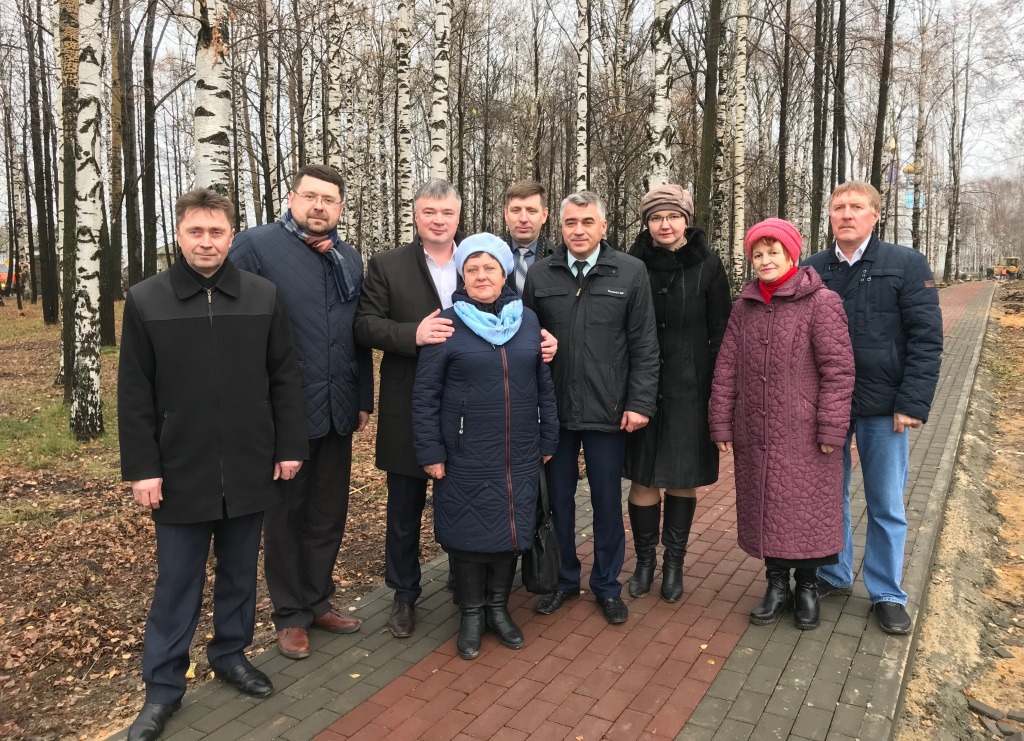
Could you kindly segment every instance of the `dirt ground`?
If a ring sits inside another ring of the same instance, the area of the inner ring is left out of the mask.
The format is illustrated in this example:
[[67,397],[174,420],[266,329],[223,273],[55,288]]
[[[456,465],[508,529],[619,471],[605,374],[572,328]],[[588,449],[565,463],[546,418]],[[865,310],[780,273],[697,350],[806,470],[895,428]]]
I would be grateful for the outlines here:
[[[1024,286],[1008,282],[997,289],[947,507],[914,664],[895,738],[899,741],[961,741],[969,739],[1003,738],[1003,731],[1024,730],[1024,724],[1006,720],[1004,730],[986,728],[984,721],[967,708],[968,696],[1003,711],[1024,711],[1024,470]],[[1013,658],[1000,658],[996,649],[1007,651]]]
[[[39,305],[18,312],[12,301],[0,309],[0,633],[0,737],[6,741],[97,740],[125,727],[145,699],[141,673],[143,633],[155,578],[155,546],[152,521],[133,501],[129,487],[120,482],[116,428],[116,351],[104,351],[102,371],[106,434],[97,441],[79,445],[67,431],[67,410],[61,406],[62,390],[52,385],[58,369],[59,340],[56,328],[44,326]],[[383,584],[383,549],[386,497],[384,475],[373,467],[374,417],[365,431],[355,437],[350,507],[346,534],[335,572],[338,607],[347,606]],[[270,601],[260,566],[256,637],[250,653],[260,653],[275,644]],[[210,677],[203,646],[211,633],[211,585],[208,581],[202,618],[192,648],[196,686]],[[429,505],[424,517],[421,558],[428,561],[441,553],[433,540]]]

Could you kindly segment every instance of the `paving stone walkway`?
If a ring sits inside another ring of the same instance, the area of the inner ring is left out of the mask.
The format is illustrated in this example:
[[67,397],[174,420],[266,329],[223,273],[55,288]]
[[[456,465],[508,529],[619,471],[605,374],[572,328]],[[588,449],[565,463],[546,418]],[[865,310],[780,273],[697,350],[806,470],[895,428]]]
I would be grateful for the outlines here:
[[[355,614],[366,621],[360,633],[343,636],[311,631],[312,656],[292,662],[273,649],[253,661],[272,677],[277,693],[263,702],[244,697],[232,688],[212,682],[185,697],[185,707],[170,720],[164,738],[172,741],[254,739],[342,741],[421,739],[425,741],[550,740],[738,741],[780,739],[823,741],[889,739],[900,700],[914,637],[887,637],[869,615],[870,602],[859,576],[852,597],[823,599],[821,628],[801,633],[787,618],[772,626],[750,626],[746,615],[764,593],[763,563],[744,554],[736,545],[732,460],[725,456],[717,484],[701,489],[684,572],[685,598],[672,606],[657,599],[660,577],[647,598],[626,599],[631,617],[623,626],[608,626],[589,592],[550,617],[532,611],[535,598],[519,588],[510,599],[513,613],[527,637],[522,651],[507,650],[488,634],[477,661],[459,660],[453,646],[459,615],[444,587],[448,564],[444,557],[425,565],[416,634],[407,640],[392,639],[385,627],[393,595],[383,588],[358,601]],[[922,599],[993,293],[992,283],[966,283],[941,291],[946,349],[930,423],[911,434],[911,477],[905,494],[909,526],[904,587],[909,594],[908,612],[915,618]],[[586,581],[591,563],[589,493],[585,480],[578,491],[578,545]],[[856,469],[852,502],[858,571],[866,529],[865,508]],[[623,582],[636,565],[628,542]]]

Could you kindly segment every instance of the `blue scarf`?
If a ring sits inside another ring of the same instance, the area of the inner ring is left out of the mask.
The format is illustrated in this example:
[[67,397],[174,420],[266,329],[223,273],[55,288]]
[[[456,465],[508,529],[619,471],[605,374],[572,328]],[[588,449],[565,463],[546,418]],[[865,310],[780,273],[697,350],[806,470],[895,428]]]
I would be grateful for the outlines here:
[[[335,246],[323,254],[330,260],[335,281],[342,301],[349,301],[354,299],[359,295],[362,279],[362,270],[351,258],[347,258],[338,247],[343,243],[334,229],[329,235]],[[306,238],[310,235],[302,229],[291,215],[290,210],[286,209],[280,217],[280,222],[287,231],[297,237],[307,248],[312,249],[306,242]]]
[[523,302],[518,299],[506,303],[498,316],[481,310],[471,303],[464,301],[458,301],[453,304],[454,310],[459,317],[473,332],[486,341],[496,345],[503,345],[517,332],[522,322],[523,310]]

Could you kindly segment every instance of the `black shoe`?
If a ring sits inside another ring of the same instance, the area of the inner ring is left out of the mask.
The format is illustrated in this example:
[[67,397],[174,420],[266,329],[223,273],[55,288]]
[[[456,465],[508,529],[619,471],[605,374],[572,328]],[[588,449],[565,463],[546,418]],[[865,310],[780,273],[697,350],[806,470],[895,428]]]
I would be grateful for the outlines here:
[[668,602],[677,602],[684,592],[682,573],[688,540],[696,506],[696,498],[666,495],[664,507],[664,519],[662,533],[662,542],[665,547],[663,558],[663,568],[661,594],[662,599]]
[[661,511],[660,504],[641,506],[629,502],[628,512],[634,547],[636,554],[636,567],[629,583],[628,590],[631,597],[643,597],[649,593],[656,567],[656,549],[659,538]]
[[508,610],[508,602],[515,574],[516,556],[503,561],[487,564],[487,582],[485,590],[485,620],[487,628],[496,635],[502,645],[515,650],[521,649],[525,641],[522,631],[514,622]]
[[397,601],[393,604],[387,627],[394,637],[399,638],[405,638],[411,636],[415,628],[415,608],[414,603]]
[[479,654],[483,633],[485,629],[485,585],[487,577],[488,563],[464,560],[449,554],[449,562],[455,581],[455,588],[460,598],[461,623],[456,646],[460,657],[467,660],[475,659]]
[[169,704],[151,703],[147,702],[143,706],[134,722],[130,726],[128,734],[128,741],[152,741],[161,735],[168,719],[181,707],[180,703]]
[[816,587],[816,568],[795,569],[795,578],[796,586],[794,600],[794,616],[796,627],[801,630],[809,630],[817,628],[820,623],[819,599]]
[[274,688],[269,677],[243,658],[242,663],[224,672],[215,669],[215,675],[223,681],[235,687],[241,692],[247,695],[258,698],[266,697],[274,692]]
[[838,587],[833,585],[829,582],[818,576],[816,583],[817,592],[820,598],[834,595],[837,596],[847,596],[852,594],[852,586],[848,587]]
[[616,596],[609,598],[597,598],[597,603],[601,606],[604,617],[611,624],[620,624],[625,622],[628,617],[628,609],[620,597]]
[[903,605],[897,603],[884,601],[873,604],[873,609],[876,613],[879,624],[883,631],[890,634],[903,635],[910,633],[912,622]]
[[790,588],[790,574],[788,569],[771,566],[766,566],[766,574],[768,583],[764,599],[761,604],[752,610],[750,614],[750,622],[755,625],[766,625],[774,622],[782,614],[793,607],[793,594]]
[[534,608],[537,613],[544,614],[552,614],[558,611],[567,600],[573,600],[579,598],[581,593],[579,588],[568,591],[557,591],[541,596]]

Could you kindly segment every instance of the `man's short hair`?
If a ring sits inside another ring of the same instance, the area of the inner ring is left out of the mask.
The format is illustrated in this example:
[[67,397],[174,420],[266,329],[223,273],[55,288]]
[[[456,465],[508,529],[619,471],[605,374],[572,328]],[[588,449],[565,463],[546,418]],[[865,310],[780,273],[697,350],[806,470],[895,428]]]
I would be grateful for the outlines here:
[[852,180],[838,185],[831,195],[831,199],[847,193],[856,193],[864,196],[868,198],[870,207],[876,212],[881,212],[881,197],[877,189],[869,183],[862,181]]
[[223,211],[229,223],[234,223],[235,209],[233,202],[228,198],[208,188],[196,188],[180,196],[175,203],[175,210],[176,226],[181,224],[186,214],[190,210],[215,211]]
[[596,206],[599,216],[603,221],[606,217],[606,208],[602,198],[592,191],[584,190],[571,194],[565,197],[560,206],[560,212],[559,216],[560,222],[564,215],[565,207],[570,204],[584,208],[592,204]]
[[316,164],[304,166],[297,171],[292,181],[290,190],[296,193],[304,176],[326,182],[334,185],[338,187],[340,198],[343,202],[345,195],[344,181],[340,172],[334,167],[327,165],[319,165]]
[[415,195],[414,200],[414,211],[418,206],[419,199],[425,198],[433,200],[443,200],[449,197],[455,197],[461,210],[462,198],[458,191],[452,184],[445,180],[438,178],[429,178],[420,186]]
[[511,183],[508,187],[505,193],[505,206],[507,207],[513,199],[523,199],[530,198],[534,196],[540,196],[541,207],[546,209],[548,205],[547,191],[544,185],[539,182],[532,180],[522,180]]

